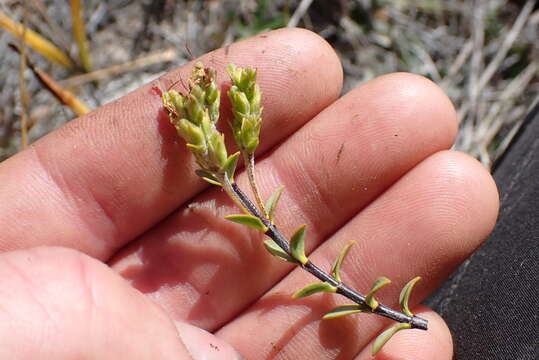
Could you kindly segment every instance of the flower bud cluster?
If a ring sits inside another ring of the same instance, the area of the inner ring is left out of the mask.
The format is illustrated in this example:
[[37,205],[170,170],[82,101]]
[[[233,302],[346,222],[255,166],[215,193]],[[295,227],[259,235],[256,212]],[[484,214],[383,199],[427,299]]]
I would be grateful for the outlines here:
[[224,136],[216,127],[219,116],[220,93],[215,82],[216,72],[212,69],[206,68],[198,62],[194,68],[189,83],[189,92],[186,96],[174,90],[170,90],[164,93],[162,99],[164,106],[168,112],[170,120],[175,127],[179,135],[187,142],[187,146],[191,149],[198,163],[202,169],[212,172],[219,172],[226,165],[227,153],[224,141]]
[[262,119],[261,118],[262,109],[261,104],[261,92],[256,80],[256,70],[251,68],[240,68],[231,63],[227,69],[232,82],[232,86],[228,92],[228,95],[232,104],[232,109],[234,117],[232,124],[232,128],[236,143],[242,151],[248,154],[253,154],[259,143],[259,136]]

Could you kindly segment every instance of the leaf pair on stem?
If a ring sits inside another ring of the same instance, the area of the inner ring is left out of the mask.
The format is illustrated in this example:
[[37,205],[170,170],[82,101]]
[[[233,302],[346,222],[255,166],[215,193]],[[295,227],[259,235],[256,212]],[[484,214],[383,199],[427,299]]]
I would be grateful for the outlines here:
[[[254,154],[259,142],[259,136],[262,119],[261,92],[256,80],[256,70],[229,65],[228,72],[232,82],[228,95],[231,101],[234,118],[230,124],[239,152],[229,156],[224,143],[224,136],[216,127],[219,116],[220,92],[215,82],[216,74],[214,70],[197,63],[194,68],[189,83],[189,92],[185,95],[172,90],[163,93],[163,103],[168,113],[170,120],[193,153],[200,168],[195,172],[203,179],[213,184],[221,186],[231,199],[243,210],[243,214],[225,216],[228,220],[251,227],[265,234],[269,239],[264,241],[265,248],[271,255],[299,266],[320,280],[303,288],[294,294],[293,298],[300,298],[323,292],[336,293],[345,297],[355,303],[339,306],[324,315],[322,319],[332,319],[361,312],[371,313],[387,317],[397,321],[397,325],[383,332],[374,342],[373,354],[377,353],[388,340],[399,330],[415,328],[427,330],[427,321],[417,317],[409,310],[408,302],[413,287],[420,278],[416,277],[405,285],[401,292],[399,300],[401,311],[394,310],[382,304],[375,298],[375,294],[392,281],[384,277],[377,278],[366,295],[362,295],[344,284],[341,277],[341,266],[353,243],[347,244],[342,250],[329,273],[322,270],[310,261],[305,251],[306,225],[300,226],[288,241],[275,226],[273,218],[277,203],[284,188],[279,186],[264,204],[257,187],[254,168]],[[234,183],[234,174],[240,153],[244,160],[251,190],[254,196],[254,202]]]

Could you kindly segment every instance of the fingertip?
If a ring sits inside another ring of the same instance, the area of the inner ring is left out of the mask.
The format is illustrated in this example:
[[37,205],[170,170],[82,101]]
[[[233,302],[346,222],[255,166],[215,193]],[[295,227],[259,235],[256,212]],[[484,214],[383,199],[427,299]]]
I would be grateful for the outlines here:
[[376,356],[371,355],[373,341],[356,357],[356,360],[370,359],[385,360],[430,360],[435,359],[439,360],[452,359],[453,353],[453,345],[450,331],[445,322],[439,315],[430,309],[422,306],[415,309],[415,315],[428,320],[428,330],[403,330],[394,335],[384,346]]
[[187,323],[177,321],[175,324],[179,334],[180,338],[193,360],[219,360],[223,359],[238,360],[243,359],[241,355],[228,343],[214,335],[200,328]]
[[458,123],[455,109],[450,99],[440,87],[430,80],[422,76],[415,74],[402,72],[398,72],[381,76],[369,82],[373,89],[384,89],[377,92],[384,95],[372,100],[378,102],[377,106],[387,109],[387,113],[391,113],[403,118],[408,117],[414,119],[413,114],[421,114],[421,118],[426,120],[424,125],[428,126],[432,129],[437,131],[445,138],[447,148],[453,143],[456,137],[458,129]]
[[[453,217],[454,225],[453,230],[461,228],[461,234],[457,240],[453,237],[451,242],[446,244],[447,248],[446,255],[450,251],[460,262],[481,244],[491,232],[496,222],[499,209],[499,197],[496,184],[492,176],[479,161],[464,153],[457,151],[442,151],[433,155],[425,161],[426,165],[431,164],[433,170],[429,175],[431,186],[432,196],[445,197],[445,207],[440,205],[439,218],[448,221]],[[443,221],[438,223],[443,226]]]

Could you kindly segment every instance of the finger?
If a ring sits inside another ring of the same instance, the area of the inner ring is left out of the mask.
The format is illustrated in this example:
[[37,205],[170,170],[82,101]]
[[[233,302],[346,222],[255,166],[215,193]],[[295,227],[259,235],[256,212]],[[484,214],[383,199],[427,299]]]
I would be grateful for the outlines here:
[[[106,259],[114,251],[161,219],[174,209],[208,185],[198,179],[193,172],[193,160],[167,120],[159,97],[152,88],[156,86],[166,89],[179,79],[187,79],[192,68],[190,63],[116,101],[72,122],[41,140],[27,150],[0,164],[0,204],[0,227],[4,229],[0,242],[0,251],[43,245],[60,245],[74,248],[101,259]],[[264,97],[264,122],[262,151],[281,141],[329,104],[339,95],[342,81],[342,70],[334,52],[325,41],[313,33],[302,30],[287,29],[264,34],[207,54],[198,59],[217,69],[221,75],[218,82],[223,84],[226,64],[230,62],[256,67],[259,71],[260,84]]]
[[360,354],[354,359],[359,360],[430,360],[434,359],[439,360],[451,360],[453,357],[453,348],[451,336],[449,329],[442,318],[433,311],[424,307],[413,310],[416,315],[428,320],[429,326],[428,331],[414,330],[401,331],[392,337],[389,342],[385,344],[381,351],[374,358],[372,355],[372,349],[374,340],[362,350]]
[[178,330],[183,343],[192,359],[197,360],[240,360],[244,358],[225,341],[202,329],[184,322],[176,322],[176,326]]
[[[356,241],[342,267],[342,277],[346,284],[362,293],[366,292],[377,277],[386,276],[394,282],[383,289],[378,297],[381,302],[398,310],[399,291],[408,280],[419,275],[425,279],[414,289],[411,306],[427,296],[461,262],[476,248],[492,229],[497,215],[498,201],[496,187],[489,173],[476,161],[463,154],[448,151],[435,154],[418,165],[320,247],[308,258],[327,272],[343,246],[351,240]],[[388,324],[385,318],[364,314],[331,320],[321,320],[322,316],[337,305],[351,302],[331,294],[315,295],[303,300],[292,300],[290,295],[316,279],[301,269],[296,269],[240,317],[225,326],[217,334],[227,340],[248,358],[256,351],[257,356],[264,358],[285,354],[294,359],[308,358],[301,349],[311,349],[309,355],[318,354],[317,359],[335,358],[335,352],[344,358],[351,358]],[[246,341],[236,334],[250,333],[256,329],[257,337]],[[272,324],[271,328],[262,324]]]
[[[456,126],[453,108],[446,97],[434,84],[424,78],[407,74],[393,74],[372,81],[351,92],[324,111],[259,163],[258,168],[259,180],[264,197],[282,183],[287,187],[277,209],[276,224],[287,237],[302,223],[308,224],[308,240],[306,245],[309,252],[338,229],[366,205],[415,165],[430,154],[450,146],[454,137]],[[218,189],[193,200],[191,204],[130,246],[112,261],[113,267],[143,292],[150,294],[166,308],[175,319],[187,319],[211,331],[220,326],[251,303],[285,275],[292,267],[271,258],[261,244],[263,236],[221,219],[224,215],[236,213],[223,193]],[[238,183],[245,188],[245,175],[238,176]],[[342,143],[345,150],[338,151]]]
[[[189,327],[181,326],[180,333],[159,307],[131,287],[104,265],[78,252],[60,248],[36,248],[0,254],[0,275],[3,280],[0,290],[0,338],[10,340],[3,341],[0,350],[0,359],[69,359],[80,358],[105,359],[217,359],[216,354],[231,359],[238,358],[238,354],[227,344],[207,334],[202,337]],[[196,347],[197,357],[189,351],[189,347]],[[209,347],[212,342],[219,345],[217,349]]]

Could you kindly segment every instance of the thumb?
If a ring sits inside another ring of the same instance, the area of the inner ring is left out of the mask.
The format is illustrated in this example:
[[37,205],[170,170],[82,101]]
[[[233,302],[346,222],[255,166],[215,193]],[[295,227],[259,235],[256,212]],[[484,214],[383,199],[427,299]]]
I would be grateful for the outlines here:
[[102,263],[79,252],[63,248],[42,247],[0,254],[0,276],[2,283],[0,290],[0,339],[4,339],[0,348],[0,359],[70,359],[77,358],[100,359],[230,359],[239,358],[232,348],[208,333],[185,324],[176,327],[161,308],[132,287]]

